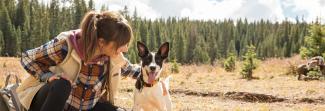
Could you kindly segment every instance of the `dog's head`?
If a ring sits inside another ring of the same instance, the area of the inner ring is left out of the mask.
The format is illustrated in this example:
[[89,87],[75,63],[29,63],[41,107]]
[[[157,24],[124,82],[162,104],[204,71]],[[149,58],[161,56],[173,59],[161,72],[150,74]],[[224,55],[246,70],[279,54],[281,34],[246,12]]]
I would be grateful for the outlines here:
[[146,46],[146,45],[141,42],[137,42],[138,54],[140,56],[142,64],[142,74],[144,82],[151,84],[160,77],[160,72],[162,71],[163,63],[166,59],[168,57],[169,49],[169,43],[167,42],[163,43],[160,47],[158,51],[159,52],[150,52]]
[[312,68],[316,68],[314,67],[318,66],[318,61],[316,60],[311,60],[307,62],[307,65],[309,69]]

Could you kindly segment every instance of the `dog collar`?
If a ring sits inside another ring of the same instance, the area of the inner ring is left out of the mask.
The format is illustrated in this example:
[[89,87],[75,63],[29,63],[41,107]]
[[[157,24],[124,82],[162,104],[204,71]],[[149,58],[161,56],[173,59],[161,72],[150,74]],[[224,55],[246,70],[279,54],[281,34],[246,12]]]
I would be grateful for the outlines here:
[[[161,82],[163,90],[163,96],[166,96],[168,91],[167,90],[164,82],[162,80]],[[149,84],[145,82],[144,83],[144,87],[151,87],[157,83],[158,83],[159,79],[158,77],[158,81],[154,81],[154,83],[153,84]]]
[[156,79],[153,83],[154,84],[150,84],[143,81],[144,84],[142,84],[146,87],[151,87],[155,85],[157,82],[158,84],[158,82],[160,78],[159,77],[157,81]]

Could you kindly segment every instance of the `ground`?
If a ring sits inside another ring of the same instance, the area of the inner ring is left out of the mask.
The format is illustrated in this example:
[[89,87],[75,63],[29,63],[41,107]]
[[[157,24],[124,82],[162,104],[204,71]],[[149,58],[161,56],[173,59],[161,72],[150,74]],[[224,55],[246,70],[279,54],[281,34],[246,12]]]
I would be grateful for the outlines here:
[[[297,65],[304,62],[299,56],[283,59],[267,59],[260,62],[258,68],[254,71],[253,76],[260,79],[249,80],[241,79],[241,75],[239,73],[241,63],[237,62],[237,69],[233,72],[225,72],[221,66],[221,65],[214,66],[208,65],[182,65],[180,68],[180,73],[175,74],[168,71],[170,65],[168,63],[165,67],[167,74],[172,76],[171,85],[170,83],[173,106],[174,111],[222,111],[226,110],[235,111],[247,110],[252,111],[267,111],[271,110],[278,111],[325,111],[325,81],[298,81],[294,75],[287,75],[288,70],[290,65]],[[117,99],[117,105],[128,108],[131,108],[133,103],[133,92],[135,80],[131,79],[122,80],[119,95]],[[26,72],[20,67],[18,58],[0,58],[0,75],[2,80],[6,73],[10,72],[19,74],[22,79],[27,76]],[[0,83],[1,86],[4,83]]]

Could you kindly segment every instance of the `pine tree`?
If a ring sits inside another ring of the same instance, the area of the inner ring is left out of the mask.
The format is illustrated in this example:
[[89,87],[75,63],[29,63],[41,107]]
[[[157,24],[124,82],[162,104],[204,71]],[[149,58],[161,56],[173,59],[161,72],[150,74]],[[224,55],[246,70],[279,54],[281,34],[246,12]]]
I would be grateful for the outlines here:
[[133,13],[133,17],[132,17],[134,20],[136,24],[138,21],[138,15],[136,6]]
[[121,14],[125,17],[127,17],[129,13],[129,11],[127,6],[124,6],[123,10],[120,11]]
[[17,28],[15,33],[16,43],[16,54],[14,55],[19,54],[20,54],[21,50],[21,41],[22,43],[21,39],[22,33],[20,26],[18,27]]
[[149,41],[150,44],[148,44],[152,51],[153,50],[158,50],[157,39],[157,37],[155,35],[154,29],[151,29],[150,31],[150,35],[148,35]]
[[302,48],[301,46],[300,53],[302,58],[308,58],[316,56],[321,56],[322,54],[325,50],[325,27],[323,27],[319,24],[315,24],[313,25],[312,25],[309,31],[309,36],[308,34],[305,38],[305,44]]
[[172,62],[171,71],[173,73],[179,73],[179,62],[178,64],[175,58]]
[[4,38],[4,49],[2,54],[8,56],[12,56],[16,55],[16,50],[17,50],[16,48],[17,42],[15,34],[15,29],[13,25],[12,24],[9,14],[7,10],[7,7],[3,6],[3,3],[2,5],[1,3],[2,7],[1,5],[3,11],[2,11],[0,15],[2,15],[0,16],[4,18],[0,21],[1,25],[0,25],[2,29],[1,28]]
[[187,60],[185,60],[186,58],[185,59],[186,55],[185,57],[186,46],[185,48],[186,45],[184,39],[184,34],[182,33],[178,33],[181,35],[177,37],[176,36],[176,41],[173,41],[176,43],[174,49],[175,47],[176,51],[175,53],[177,53],[176,56],[177,60],[182,63]]
[[210,63],[210,58],[206,50],[205,51],[205,47],[202,39],[199,37],[198,44],[194,49],[194,54],[195,54],[193,59],[196,64],[200,64],[201,63],[206,64]]
[[232,72],[236,69],[235,68],[236,63],[235,65],[236,59],[236,57],[234,53],[229,53],[229,55],[227,59],[226,59],[224,63],[224,67],[227,72]]
[[88,3],[88,11],[91,10],[95,10],[94,5],[94,1],[93,0],[89,0]]
[[136,58],[138,57],[134,50],[130,50],[129,57],[130,62],[133,63],[137,63],[137,59]]
[[82,6],[80,0],[74,0],[74,5],[73,3],[74,7],[74,22],[73,26],[74,28],[78,28],[79,27],[79,23],[80,23],[83,16],[83,11]]
[[256,61],[257,61],[256,57],[255,46],[251,45],[249,46],[247,46],[247,51],[243,57],[244,59],[244,61],[241,72],[240,73],[243,77],[244,78],[249,79],[249,80],[253,78],[252,73],[253,75],[253,70],[257,68],[257,64]]
[[[31,0],[30,5],[30,15],[31,19],[30,20],[30,24],[34,26],[30,27],[30,36],[29,38],[31,42],[32,40],[34,44],[31,47],[33,48],[41,45],[44,38],[42,36],[42,22],[40,18],[42,18],[41,15],[41,10],[39,4],[37,0]],[[55,33],[59,33],[58,30],[58,25],[59,27],[58,21],[52,21],[52,24],[50,24],[54,27],[49,28],[52,30],[53,34],[53,36],[57,34]],[[58,20],[58,18],[54,18],[52,19]],[[51,13],[53,14],[57,13],[55,12]],[[52,2],[56,2],[58,1],[54,1]],[[51,6],[54,7],[56,7],[55,6]],[[53,5],[53,3],[51,4]]]
[[32,48],[32,44],[31,44],[32,42],[30,38],[30,26],[29,21],[25,21],[24,26],[21,33],[21,51],[26,51],[28,49]]
[[[55,37],[58,33],[59,35],[59,24],[60,24],[62,23],[58,20],[59,16],[59,1],[57,0],[51,0],[49,12],[50,23],[49,27],[50,37]],[[31,16],[33,16],[32,12],[31,11]],[[31,20],[33,20],[32,18]]]
[[15,7],[16,1],[17,0],[0,0],[3,1],[4,5],[7,9],[8,15],[9,15],[9,19],[10,19],[12,23],[10,24],[13,24],[15,16],[15,12],[16,6]]
[[[132,16],[129,16],[128,7],[126,7],[120,11],[126,16],[134,31],[134,39],[133,44],[137,41],[143,41],[152,49],[156,49],[159,44],[168,41],[171,45],[171,51],[170,60],[176,59],[179,63],[205,63],[204,61],[214,62],[218,59],[223,59],[228,57],[234,51],[239,60],[244,55],[246,45],[251,44],[256,45],[256,53],[259,58],[274,57],[289,57],[298,52],[302,44],[301,53],[305,50],[306,54],[317,52],[317,55],[325,54],[323,40],[315,40],[312,34],[307,32],[309,24],[302,19],[296,18],[296,23],[286,20],[282,22],[273,22],[263,19],[252,22],[248,22],[246,18],[237,20],[226,19],[222,20],[189,20],[189,18],[179,18],[175,17],[161,18],[153,20],[139,17],[136,8]],[[93,5],[94,0],[51,0],[50,4],[38,3],[38,0],[0,0],[0,24],[0,28],[3,34],[3,44],[2,54],[7,53],[13,50],[8,50],[9,44],[11,45],[13,41],[17,41],[18,52],[33,48],[44,43],[61,32],[64,31],[78,28],[83,15],[89,10],[94,8]],[[136,52],[136,48],[130,46],[130,53]],[[310,43],[310,37],[316,42]],[[109,9],[104,4],[103,10]],[[6,8],[8,16],[4,14]],[[13,56],[15,55],[15,52],[10,52]],[[318,47],[312,44],[318,44]],[[310,34],[309,37],[305,35]]]
[[107,11],[109,9],[108,6],[104,5],[102,5],[100,10],[102,11],[100,12]]
[[[43,44],[50,40],[51,36],[50,35],[50,31],[48,30],[49,28],[50,22],[49,13],[47,7],[43,6],[42,5],[40,12],[39,11],[39,15],[41,18],[41,23],[40,25],[41,33],[40,37],[42,38],[39,43],[42,44]],[[72,28],[72,17],[70,13],[70,10],[62,10],[62,14],[59,14],[64,16],[66,17],[62,20],[60,17],[60,21],[63,21],[62,25],[61,23],[61,28],[59,29],[63,29],[59,31],[67,30],[71,30]]]
[[21,26],[19,27],[24,27],[24,24],[27,19],[28,19],[27,10],[28,4],[28,0],[18,0],[17,8],[16,11],[15,26],[16,27]]
[[228,46],[227,52],[228,56],[230,53],[235,54],[236,54],[235,44],[234,40],[231,40],[229,45]]
[[4,48],[4,37],[2,31],[0,29],[0,54],[1,54]]

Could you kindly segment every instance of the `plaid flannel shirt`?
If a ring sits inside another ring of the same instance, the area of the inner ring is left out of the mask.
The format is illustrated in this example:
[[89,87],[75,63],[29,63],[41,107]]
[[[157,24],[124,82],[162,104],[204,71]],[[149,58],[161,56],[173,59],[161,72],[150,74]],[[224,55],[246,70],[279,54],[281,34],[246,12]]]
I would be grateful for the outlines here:
[[[104,72],[104,68],[105,64],[109,65],[109,59],[106,61],[104,61],[104,64],[82,64],[81,70],[76,82],[76,87],[73,88],[65,106],[65,110],[91,110],[98,100],[102,91],[101,87],[104,81],[109,69]],[[68,37],[64,37],[60,38],[56,37],[47,43],[41,46],[34,49],[29,50],[23,53],[22,54],[21,63],[24,68],[28,73],[37,78],[42,82],[45,82],[50,77],[54,75],[49,69],[50,66],[54,66],[60,63],[64,60],[68,53],[68,45],[67,43]],[[121,72],[121,76],[128,77],[137,78],[140,73],[140,67],[136,65],[132,65],[129,61],[128,64],[122,67]]]

